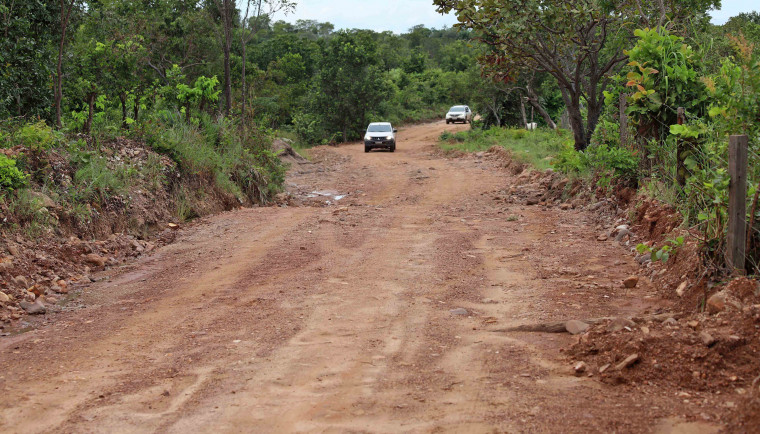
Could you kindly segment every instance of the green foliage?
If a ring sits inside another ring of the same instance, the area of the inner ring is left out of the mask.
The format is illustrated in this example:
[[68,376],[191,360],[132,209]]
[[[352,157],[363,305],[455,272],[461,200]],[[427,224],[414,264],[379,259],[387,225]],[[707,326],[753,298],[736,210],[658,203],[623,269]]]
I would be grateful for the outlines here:
[[676,123],[676,107],[684,107],[689,114],[700,116],[704,113],[707,94],[704,84],[699,80],[699,68],[697,55],[693,49],[684,42],[684,38],[672,35],[664,28],[657,29],[639,29],[634,32],[637,39],[636,45],[625,53],[629,56],[629,62],[625,72],[626,87],[631,88],[628,112],[634,123],[654,129],[667,128]]
[[130,174],[122,170],[109,169],[106,158],[99,155],[94,155],[75,172],[74,180],[76,187],[76,200],[105,202],[110,196],[125,193],[127,186],[130,181]]
[[457,150],[469,152],[484,151],[494,146],[500,146],[510,151],[517,160],[530,164],[538,169],[546,169],[550,167],[552,159],[562,150],[570,138],[569,132],[562,130],[539,129],[532,131],[521,129],[499,128],[493,127],[487,130],[477,129],[463,131],[453,134],[446,131],[439,138],[441,148],[445,150]]
[[[608,174],[628,182],[635,182],[638,178],[638,159],[633,152],[625,148],[611,147],[605,144],[591,146],[583,151],[576,151],[573,147],[566,145],[552,162],[555,168],[563,173],[574,174],[603,175]],[[608,178],[603,178],[608,182]]]
[[0,192],[11,191],[21,188],[27,185],[28,181],[28,175],[26,175],[16,167],[16,161],[7,157],[3,154],[0,154]]
[[0,38],[0,100],[0,120],[13,116],[50,117],[53,95],[51,77],[55,69],[57,29],[58,25],[57,21],[58,3],[50,1],[1,1],[0,6],[0,21],[3,32]]
[[56,145],[62,138],[61,134],[56,132],[46,125],[45,121],[40,120],[36,122],[24,124],[14,135],[14,143],[23,146],[35,152],[38,152],[50,149]]
[[661,261],[664,263],[668,261],[671,255],[676,253],[683,245],[685,240],[683,236],[680,236],[674,239],[668,239],[662,247],[658,248],[650,246],[646,244],[638,244],[636,248],[640,254],[649,253],[652,261]]

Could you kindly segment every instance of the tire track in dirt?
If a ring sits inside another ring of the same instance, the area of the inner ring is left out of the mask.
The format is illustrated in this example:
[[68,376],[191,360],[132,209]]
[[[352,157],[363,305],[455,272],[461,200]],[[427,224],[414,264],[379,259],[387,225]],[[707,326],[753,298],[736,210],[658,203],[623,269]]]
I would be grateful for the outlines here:
[[[88,308],[61,314],[51,326],[0,341],[0,430],[7,432],[443,432],[579,432],[651,432],[665,419],[699,410],[670,396],[644,396],[635,390],[601,385],[592,379],[575,377],[558,351],[575,339],[565,335],[491,332],[519,322],[620,314],[640,310],[647,287],[626,294],[608,286],[636,268],[617,246],[595,243],[596,234],[583,213],[493,203],[489,194],[510,184],[512,177],[487,160],[475,158],[447,159],[434,150],[434,142],[443,129],[458,130],[441,122],[402,129],[396,153],[364,153],[360,143],[312,151],[320,171],[294,168],[288,181],[299,189],[338,191],[347,198],[324,206],[256,208],[221,214],[185,228],[176,243],[89,288],[80,299]],[[467,310],[466,316],[451,313],[459,307]]]

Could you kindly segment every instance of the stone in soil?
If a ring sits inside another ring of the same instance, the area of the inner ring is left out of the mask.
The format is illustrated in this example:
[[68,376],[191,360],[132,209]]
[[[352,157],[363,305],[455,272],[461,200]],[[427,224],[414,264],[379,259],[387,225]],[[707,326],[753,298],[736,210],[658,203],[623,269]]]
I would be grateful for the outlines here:
[[31,302],[23,301],[19,303],[19,306],[30,315],[41,314],[46,314],[46,308],[39,299],[37,301]]
[[582,362],[578,362],[574,367],[574,370],[577,375],[583,374],[587,370],[587,366],[585,362],[581,361]]
[[469,313],[466,309],[462,308],[457,308],[455,309],[451,309],[450,312],[451,314],[456,315],[468,315]]
[[68,285],[66,281],[64,280],[59,280],[50,288],[55,292],[61,294],[67,294],[68,292]]
[[648,262],[651,262],[651,253],[645,253],[636,257],[635,259],[639,264],[643,265]]
[[639,359],[639,355],[637,354],[633,354],[629,356],[615,367],[616,368],[614,369],[619,371],[627,368],[631,366],[636,363]]
[[2,303],[8,302],[10,301],[10,297],[6,294],[4,292],[0,292],[0,302],[4,302]]
[[99,267],[103,267],[106,263],[106,259],[96,254],[92,253],[90,254],[89,254],[84,257],[84,261],[89,264],[92,265]]
[[680,297],[682,297],[684,294],[686,290],[688,285],[688,281],[685,281],[681,283],[676,290],[676,294]]
[[724,311],[731,307],[741,310],[743,305],[737,300],[726,290],[719,291],[707,299],[707,309],[709,313],[716,314]]
[[634,288],[636,287],[639,281],[639,277],[637,276],[630,276],[623,281],[623,285],[624,287],[629,289]]
[[608,240],[609,236],[605,234],[601,234],[597,237],[597,241],[602,241],[600,242],[606,241]]
[[565,323],[565,328],[570,334],[577,335],[583,333],[589,329],[589,324],[582,321],[576,320],[570,320]]
[[24,276],[19,275],[12,278],[12,281],[16,284],[25,288],[29,286],[29,284],[27,280]]
[[703,344],[709,347],[715,344],[717,341],[711,334],[705,331],[702,331],[699,335],[699,337]]
[[627,327],[631,329],[637,324],[631,320],[623,317],[619,317],[612,320],[608,326],[608,331],[613,332],[617,332],[622,330]]

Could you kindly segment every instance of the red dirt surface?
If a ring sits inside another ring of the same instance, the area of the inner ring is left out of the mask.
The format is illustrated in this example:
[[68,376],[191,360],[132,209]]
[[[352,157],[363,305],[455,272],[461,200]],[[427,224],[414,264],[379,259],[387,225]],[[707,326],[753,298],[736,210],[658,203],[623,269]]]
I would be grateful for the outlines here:
[[[588,346],[562,354],[580,339],[571,335],[500,331],[516,325],[593,318],[627,316],[670,309],[673,304],[644,275],[634,289],[623,289],[622,280],[642,270],[627,247],[597,239],[620,219],[622,211],[609,204],[584,210],[581,202],[562,207],[525,204],[529,198],[548,205],[562,200],[545,192],[557,181],[553,176],[504,169],[505,158],[492,153],[458,158],[443,157],[433,145],[442,131],[462,129],[439,123],[402,128],[396,153],[364,153],[361,143],[309,151],[313,163],[293,166],[279,207],[240,209],[203,219],[178,231],[176,241],[128,265],[99,273],[98,282],[73,291],[77,296],[65,311],[35,318],[31,331],[0,339],[0,431],[7,432],[353,432],[686,432],[747,431],[740,394],[730,378],[721,377],[718,389],[710,381],[718,372],[699,367],[707,379],[689,379],[688,397],[681,393],[680,379],[648,385],[648,372],[670,356],[645,352],[646,346],[634,338],[642,323],[620,335],[615,355],[641,350],[640,361],[619,374],[620,380],[598,382],[595,366],[611,354],[587,352]],[[664,341],[670,331],[652,323],[650,334]],[[572,367],[583,359],[589,367],[578,377]],[[582,339],[591,346],[602,322]],[[735,372],[742,386],[749,380],[745,372]],[[694,334],[678,321],[679,335]],[[730,336],[715,347],[732,346]]]

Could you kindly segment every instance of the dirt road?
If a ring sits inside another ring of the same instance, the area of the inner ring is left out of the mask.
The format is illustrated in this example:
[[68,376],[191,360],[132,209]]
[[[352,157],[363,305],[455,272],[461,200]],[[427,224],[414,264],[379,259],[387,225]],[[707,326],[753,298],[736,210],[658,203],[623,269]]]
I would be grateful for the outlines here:
[[638,269],[619,245],[597,242],[592,217],[579,211],[508,205],[493,200],[493,192],[510,185],[510,174],[483,158],[444,159],[432,147],[441,131],[468,128],[437,123],[401,129],[397,152],[364,152],[361,144],[313,150],[314,164],[292,169],[289,190],[310,205],[245,209],[208,218],[182,229],[177,242],[87,288],[76,302],[81,308],[58,314],[47,326],[0,341],[0,431],[5,432],[608,432],[670,432],[683,428],[710,433],[710,426],[682,423],[700,410],[674,394],[646,394],[634,387],[602,385],[592,378],[572,376],[571,362],[559,351],[578,338],[556,334],[497,332],[493,330],[524,322],[599,317],[640,311],[648,286],[624,292],[619,281]]

